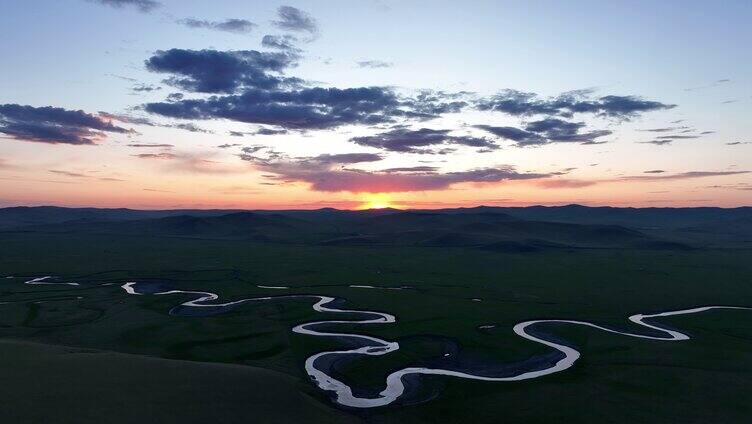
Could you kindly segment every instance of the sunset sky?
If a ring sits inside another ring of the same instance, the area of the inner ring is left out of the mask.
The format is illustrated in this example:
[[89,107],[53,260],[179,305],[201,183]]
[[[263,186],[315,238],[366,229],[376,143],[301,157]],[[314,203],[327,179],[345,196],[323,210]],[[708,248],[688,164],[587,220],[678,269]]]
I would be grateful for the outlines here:
[[625,206],[739,206],[752,204],[752,108],[751,1],[622,1],[323,1],[319,2],[140,0],[4,0],[0,6],[0,55],[0,206],[45,205],[146,208],[233,208],[260,209],[397,207],[430,208],[485,205],[578,204]]

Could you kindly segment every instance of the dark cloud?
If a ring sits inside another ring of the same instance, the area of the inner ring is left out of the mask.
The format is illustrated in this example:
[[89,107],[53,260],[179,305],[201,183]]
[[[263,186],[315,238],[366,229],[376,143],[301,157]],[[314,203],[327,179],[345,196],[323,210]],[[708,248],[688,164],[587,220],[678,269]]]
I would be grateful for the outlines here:
[[476,125],[474,127],[488,132],[501,138],[513,141],[519,146],[539,145],[544,144],[548,141],[540,135],[514,127],[504,126]]
[[112,7],[117,8],[132,7],[136,8],[139,12],[147,13],[152,11],[162,6],[162,3],[152,0],[87,0],[90,2]]
[[424,128],[417,130],[399,128],[394,130],[370,136],[352,137],[350,141],[360,145],[377,148],[389,151],[412,153],[435,153],[435,151],[429,148],[436,146],[457,145],[482,148],[492,150],[498,148],[493,142],[487,139],[469,136],[455,136],[449,134],[451,130],[439,130]]
[[212,134],[214,132],[199,127],[192,123],[158,123],[146,118],[120,114],[113,114],[102,112],[98,114],[104,118],[126,123],[142,125],[154,127],[171,128],[179,129],[191,132]]
[[667,145],[671,144],[675,140],[671,139],[654,139],[654,140],[639,142],[637,143],[646,144],[663,145]]
[[284,91],[274,91],[250,89],[239,95],[213,96],[203,99],[186,99],[174,102],[149,103],[143,106],[147,112],[173,118],[186,119],[226,119],[240,122],[271,125],[287,129],[326,129],[348,124],[361,124],[370,125],[394,121],[395,116],[409,116],[412,112],[401,109],[402,103],[390,89],[378,87],[363,87],[346,89],[330,88],[312,88]]
[[742,142],[738,141],[736,142],[729,142],[725,143],[726,145],[733,146],[739,145],[752,144],[752,142]]
[[472,93],[464,92],[457,92],[453,93],[437,90],[419,90],[417,94],[412,98],[404,99],[403,104],[411,109],[413,117],[429,119],[443,114],[460,112],[469,105],[468,101]]
[[277,135],[284,134],[288,133],[288,131],[284,129],[261,128],[260,128],[253,133],[255,135]]
[[178,101],[183,99],[184,97],[185,96],[181,93],[170,93],[166,98],[167,101]]
[[[283,84],[294,84],[300,81],[281,76],[281,71],[294,64],[297,58],[289,54],[280,52],[261,52],[253,50],[228,51],[171,49],[166,51],[158,51],[151,57],[145,61],[146,68],[152,72],[172,74],[164,83],[188,91],[210,93],[232,93],[244,87],[267,89],[277,87]],[[180,101],[181,97],[174,100]]]
[[665,135],[667,136],[663,136],[655,137],[660,140],[666,139],[670,140],[679,139],[694,139],[699,138],[699,136],[693,135]]
[[241,144],[235,143],[224,143],[226,144],[218,145],[217,148],[227,149],[226,148],[238,147],[242,145]]
[[135,93],[152,92],[156,91],[161,90],[161,87],[148,84],[138,84],[131,87],[131,91]]
[[370,68],[374,69],[381,68],[388,68],[393,66],[394,63],[377,60],[368,60],[364,61],[359,61],[355,63],[361,68]]
[[275,49],[283,51],[292,53],[293,54],[298,55],[302,52],[297,46],[298,39],[294,36],[287,34],[289,35],[265,35],[262,39],[262,46],[266,48]]
[[641,129],[638,131],[648,132],[652,132],[659,133],[675,131],[682,130],[692,130],[688,128],[690,127],[685,126],[682,126],[678,127],[667,127],[659,128],[645,129]]
[[535,146],[554,143],[602,144],[596,139],[612,134],[610,130],[600,130],[581,132],[586,126],[584,122],[571,122],[549,117],[541,120],[534,121],[527,123],[524,129],[513,127],[504,126],[500,127],[487,125],[476,125],[475,128],[481,129],[504,139],[514,141],[518,147]]
[[256,25],[250,21],[243,19],[226,19],[222,21],[215,21],[201,20],[190,18],[178,20],[177,22],[180,24],[190,28],[205,29],[235,33],[240,34],[246,34],[251,32]]
[[199,127],[194,124],[190,123],[179,123],[177,124],[172,124],[164,125],[165,127],[174,128],[185,130],[190,132],[199,133],[211,133],[213,132]]
[[280,6],[277,10],[278,20],[272,22],[273,25],[283,30],[301,32],[307,32],[313,35],[318,35],[318,25],[315,19],[309,14],[299,9],[289,6]]
[[251,132],[233,131],[229,131],[229,135],[237,137],[243,137],[246,135],[265,135],[263,136],[274,135],[287,134],[288,132],[287,130],[283,129],[261,127],[256,130]]
[[525,127],[526,131],[540,134],[550,142],[574,142],[582,144],[601,144],[595,139],[613,134],[611,130],[598,130],[586,132],[579,132],[586,127],[584,122],[570,122],[555,118],[547,118],[542,120],[530,122]]
[[190,99],[183,96],[168,96],[167,101],[145,104],[144,109],[153,114],[182,119],[224,119],[275,126],[287,130],[323,129],[352,124],[369,125],[393,123],[399,120],[429,120],[447,113],[459,112],[468,105],[469,92],[449,93],[424,89],[411,96],[398,96],[393,89],[384,87],[329,88],[315,87],[305,88],[300,79],[284,77],[281,72],[287,67],[293,66],[297,56],[289,52],[230,51],[172,49],[167,51],[159,51],[146,62],[148,70],[173,74],[165,82],[189,91],[222,94],[206,98]]
[[14,104],[0,105],[0,133],[17,140],[57,144],[72,144],[79,145],[94,144],[96,140],[104,138],[106,132],[119,133],[128,133],[130,130],[113,125],[111,121],[104,117],[87,113],[81,110],[69,110],[52,106],[37,107]]
[[695,139],[699,138],[703,135],[711,134],[715,131],[705,131],[700,133],[700,135],[689,135],[685,133],[690,132],[694,130],[686,130],[678,134],[672,134],[668,135],[658,136],[652,140],[640,142],[637,143],[660,145],[669,145],[678,140]]
[[256,168],[268,173],[272,179],[285,182],[301,182],[310,184],[311,190],[329,192],[403,192],[437,190],[445,189],[454,184],[463,183],[496,183],[509,180],[524,180],[546,178],[547,174],[519,173],[511,166],[504,166],[455,172],[439,173],[433,169],[422,171],[414,169],[375,171],[369,171],[347,168],[345,166],[363,162],[375,162],[382,159],[379,155],[365,154],[322,155],[313,157],[292,158],[273,152],[264,154],[264,147],[255,146],[242,153],[241,158],[254,164]]
[[583,90],[565,93],[553,98],[539,98],[537,94],[509,89],[506,89],[489,98],[479,100],[476,105],[480,110],[497,111],[516,116],[548,115],[555,116],[570,117],[577,113],[585,113],[605,117],[621,119],[629,119],[645,112],[670,109],[676,106],[648,100],[635,96],[621,96],[611,95],[593,98],[591,90]]
[[123,123],[138,125],[153,126],[157,125],[149,119],[144,117],[140,117],[123,114],[114,114],[101,111],[97,114],[104,119],[117,121]]
[[648,171],[644,171],[644,173],[649,174],[659,174],[667,172],[663,170],[646,170]]

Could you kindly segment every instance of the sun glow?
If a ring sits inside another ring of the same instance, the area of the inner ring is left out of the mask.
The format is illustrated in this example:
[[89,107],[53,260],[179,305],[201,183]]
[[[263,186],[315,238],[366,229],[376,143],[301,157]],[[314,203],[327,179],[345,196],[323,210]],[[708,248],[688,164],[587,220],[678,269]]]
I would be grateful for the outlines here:
[[370,193],[364,195],[363,199],[363,203],[357,209],[376,209],[393,208],[396,206],[392,204],[391,198],[387,194],[383,193]]

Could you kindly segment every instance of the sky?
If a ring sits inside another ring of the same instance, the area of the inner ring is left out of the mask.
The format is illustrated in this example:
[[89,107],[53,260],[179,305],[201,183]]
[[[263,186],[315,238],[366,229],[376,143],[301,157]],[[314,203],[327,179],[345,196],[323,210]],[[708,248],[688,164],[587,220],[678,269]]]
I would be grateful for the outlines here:
[[0,56],[0,206],[43,205],[168,209],[181,208],[264,209],[361,208],[383,207],[422,208],[580,204],[641,207],[752,206],[752,57],[750,53],[752,2],[648,1],[330,1],[5,0],[0,7]]

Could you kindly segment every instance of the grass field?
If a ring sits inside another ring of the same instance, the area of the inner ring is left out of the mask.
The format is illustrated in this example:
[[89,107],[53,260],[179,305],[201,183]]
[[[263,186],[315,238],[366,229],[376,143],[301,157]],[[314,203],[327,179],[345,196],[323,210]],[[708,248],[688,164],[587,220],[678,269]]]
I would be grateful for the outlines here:
[[[2,422],[34,422],[65,417],[68,422],[99,421],[116,411],[121,422],[132,422],[166,404],[180,422],[205,421],[215,412],[219,421],[236,422],[259,418],[261,422],[309,421],[428,422],[534,422],[748,422],[752,408],[752,315],[747,311],[718,311],[660,320],[691,335],[692,340],[681,342],[648,341],[563,325],[550,330],[584,354],[571,370],[536,380],[514,383],[488,383],[443,377],[422,377],[419,385],[406,400],[383,408],[360,410],[339,407],[309,381],[302,364],[312,353],[342,347],[342,341],[295,334],[289,330],[300,322],[327,319],[304,300],[280,301],[244,306],[230,313],[205,318],[169,316],[168,310],[190,296],[127,296],[117,284],[103,287],[101,283],[140,280],[160,281],[182,290],[209,290],[229,300],[249,296],[283,294],[281,290],[261,289],[257,285],[290,286],[284,293],[311,293],[345,298],[348,308],[384,311],[397,316],[397,324],[372,326],[338,325],[336,331],[362,333],[400,342],[400,350],[381,357],[361,358],[338,365],[337,373],[353,387],[379,392],[389,371],[407,366],[469,364],[483,368],[547,353],[547,347],[522,340],[510,330],[519,321],[537,318],[579,319],[629,329],[628,314],[719,304],[752,306],[752,250],[566,250],[521,254],[438,247],[350,247],[261,244],[239,241],[8,232],[0,234],[0,275],[18,277],[0,279],[0,327],[3,389]],[[55,275],[81,286],[28,286],[21,277]],[[352,285],[411,286],[399,291],[348,287]],[[32,407],[41,401],[51,406],[43,411]]]

